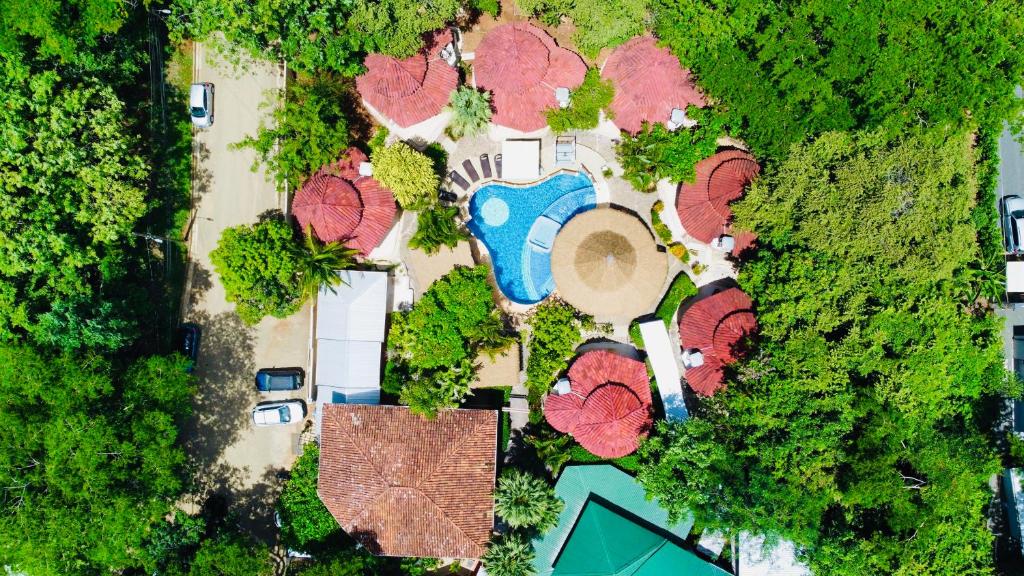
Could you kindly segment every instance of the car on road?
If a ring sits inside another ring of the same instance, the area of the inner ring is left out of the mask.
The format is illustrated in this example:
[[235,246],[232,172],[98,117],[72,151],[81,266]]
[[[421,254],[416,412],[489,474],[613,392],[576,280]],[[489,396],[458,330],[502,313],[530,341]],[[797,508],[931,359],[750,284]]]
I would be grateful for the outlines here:
[[288,401],[272,402],[260,404],[255,407],[252,412],[252,419],[255,426],[267,426],[286,425],[298,423],[303,421],[306,414],[305,404],[299,400],[286,400]]
[[1009,195],[1002,198],[1002,208],[1003,230],[1006,246],[1006,251],[1010,253],[1020,253],[1024,247],[1021,242],[1024,242],[1024,199],[1016,195]]
[[304,371],[300,368],[264,368],[257,371],[255,378],[256,389],[260,392],[289,391],[302,388],[304,380]]
[[189,360],[186,370],[189,374],[192,372],[197,361],[199,346],[201,335],[201,329],[197,324],[191,323],[184,323],[179,326],[176,337],[177,351]]
[[191,85],[189,102],[190,110],[190,114],[193,125],[200,128],[206,128],[212,126],[214,119],[214,84],[207,82],[203,83],[195,83]]

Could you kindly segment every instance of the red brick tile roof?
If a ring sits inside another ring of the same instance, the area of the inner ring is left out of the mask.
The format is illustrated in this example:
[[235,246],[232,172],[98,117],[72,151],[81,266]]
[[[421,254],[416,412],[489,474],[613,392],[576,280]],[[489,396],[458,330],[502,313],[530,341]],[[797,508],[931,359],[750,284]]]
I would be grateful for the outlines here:
[[751,309],[752,303],[749,297],[738,288],[729,288],[695,302],[684,312],[679,324],[681,342],[683,350],[701,350],[705,362],[702,366],[687,369],[685,376],[690,387],[700,395],[711,396],[724,386],[724,364],[736,361],[742,352],[737,347],[745,336],[756,330],[756,320]]
[[601,76],[612,81],[616,90],[610,108],[614,115],[613,121],[621,129],[634,134],[640,131],[643,123],[666,123],[673,109],[678,108],[685,111],[688,105],[703,107],[707,102],[696,86],[689,70],[683,68],[678,60],[668,48],[659,48],[653,36],[641,36],[632,39],[615,49],[605,62]]
[[[694,183],[684,183],[679,186],[676,202],[676,208],[681,222],[686,232],[701,242],[709,243],[716,237],[731,232],[732,213],[729,204],[742,196],[746,186],[760,171],[760,167],[751,155],[739,150],[726,150],[701,161],[695,166],[696,178]],[[753,244],[754,236],[750,233],[741,233],[736,238],[734,254],[738,254]]]
[[369,54],[364,61],[367,71],[356,78],[356,87],[364,101],[401,127],[408,127],[439,114],[448,103],[451,92],[456,89],[458,82],[458,72],[441,58],[439,54],[444,47],[452,42],[451,30],[446,29],[432,33],[428,38],[423,52],[402,60],[380,54]]
[[595,455],[605,458],[616,458],[630,454],[637,449],[639,438],[646,435],[652,423],[651,392],[645,363],[603,350],[586,352],[577,358],[568,372],[572,392],[562,395],[549,394],[545,401],[544,409],[546,420],[557,430],[573,435],[582,446]]
[[318,492],[325,505],[344,530],[376,555],[460,558],[480,558],[493,529],[493,490],[496,472],[497,412],[486,410],[442,410],[433,421],[411,413],[408,407],[346,404],[325,404],[321,427],[321,449]]
[[486,35],[475,52],[474,69],[474,82],[477,87],[491,91],[494,111],[491,122],[525,132],[538,130],[547,126],[545,109],[558,107],[554,93],[555,89],[561,87],[573,89],[582,84],[587,67],[576,53],[558,46],[546,32],[525,22],[517,22],[496,27]]
[[305,232],[310,225],[318,238],[324,242],[344,241],[346,246],[360,251],[364,256],[377,247],[390,230],[398,210],[392,193],[371,177],[359,176],[358,171],[359,163],[369,160],[363,152],[355,148],[350,148],[342,159],[333,164],[325,166],[307,180],[296,194],[292,203],[292,212]]

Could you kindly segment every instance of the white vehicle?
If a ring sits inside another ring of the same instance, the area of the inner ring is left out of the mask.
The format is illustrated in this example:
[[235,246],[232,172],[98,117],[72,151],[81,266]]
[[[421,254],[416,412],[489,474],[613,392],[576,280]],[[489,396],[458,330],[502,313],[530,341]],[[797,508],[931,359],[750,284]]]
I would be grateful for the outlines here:
[[305,404],[299,400],[289,400],[287,401],[273,402],[257,405],[252,412],[252,418],[255,426],[268,426],[285,425],[299,423],[303,421],[306,414]]
[[211,83],[195,83],[191,85],[189,102],[191,119],[194,126],[201,128],[206,128],[212,126],[214,118],[214,85]]
[[1024,199],[1015,195],[1004,196],[1002,204],[1003,231],[1005,236],[1006,250],[1009,253],[1020,253],[1024,248],[1021,243],[1024,242]]

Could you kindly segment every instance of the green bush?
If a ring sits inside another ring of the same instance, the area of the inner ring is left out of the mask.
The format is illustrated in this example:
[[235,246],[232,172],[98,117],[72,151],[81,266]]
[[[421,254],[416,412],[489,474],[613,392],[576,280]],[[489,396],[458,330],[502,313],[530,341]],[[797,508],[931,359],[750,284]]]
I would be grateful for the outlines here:
[[618,46],[633,37],[644,33],[649,26],[649,0],[515,0],[519,7],[527,14],[535,16],[547,25],[557,26],[563,16],[569,17],[575,26],[573,40],[579,50],[590,58],[594,58],[602,48]]
[[555,133],[562,133],[574,130],[589,130],[597,127],[600,120],[600,112],[611,104],[614,94],[614,89],[610,81],[602,81],[599,70],[589,69],[586,74],[584,81],[580,86],[571,92],[570,105],[566,108],[550,108],[546,113],[548,124]]
[[627,472],[635,473],[639,470],[640,462],[638,456],[634,454],[612,459],[603,458],[593,454],[579,444],[573,443],[569,451],[570,463],[575,464],[589,464],[602,463],[611,464]]
[[446,131],[451,138],[457,140],[465,136],[471,136],[481,133],[486,130],[492,116],[491,99],[491,94],[468,86],[461,86],[452,92],[447,110],[453,114]]
[[559,300],[551,299],[537,307],[527,321],[531,328],[530,335],[526,385],[528,389],[531,411],[539,408],[541,399],[550,387],[558,374],[567,368],[569,362],[577,346],[583,341],[582,330],[593,326],[593,319],[584,315],[568,304]]
[[672,233],[668,226],[661,219],[660,213],[664,208],[664,203],[659,199],[652,207],[651,212],[652,226],[656,234],[663,244],[670,245],[672,242]]
[[222,535],[204,540],[200,546],[191,564],[188,576],[272,576],[274,572],[274,564],[268,547],[239,534],[222,534]]
[[519,469],[512,468],[505,471],[498,480],[494,495],[495,503],[495,513],[499,516],[512,528],[524,529],[529,528],[544,533],[557,524],[559,515],[564,508],[564,503],[555,493],[554,489],[545,479]]
[[692,280],[686,272],[680,272],[675,278],[655,311],[655,315],[666,323],[666,326],[671,326],[675,315],[681,304],[686,299],[696,295],[698,291],[696,286]]
[[442,246],[453,248],[461,241],[469,238],[468,232],[455,221],[459,211],[457,207],[450,207],[436,206],[420,211],[417,216],[417,229],[414,235],[409,239],[409,247],[419,249],[429,254],[436,254]]
[[372,155],[374,178],[393,192],[399,204],[404,208],[414,210],[433,204],[437,198],[439,179],[435,172],[433,163],[429,157],[402,142],[397,142],[392,145],[374,149]]
[[489,575],[496,576],[533,576],[536,572],[533,562],[535,555],[532,545],[525,537],[516,533],[510,533],[495,538],[489,545],[481,560]]
[[690,252],[683,243],[674,242],[668,245],[669,252],[683,263],[689,262],[690,256]]
[[681,128],[671,132],[662,124],[647,125],[635,136],[625,135],[617,147],[617,155],[624,171],[623,178],[630,182],[637,190],[648,192],[654,190],[658,181],[666,177],[674,183],[693,181],[695,175],[694,168],[697,162],[714,154],[718,147],[717,140],[725,131],[725,117],[710,110],[688,106],[686,115],[698,123],[691,129]]
[[337,534],[340,529],[339,525],[320,499],[317,490],[320,449],[314,442],[304,446],[302,455],[298,458],[292,468],[290,477],[284,486],[278,500],[277,509],[281,522],[280,536],[282,544],[292,550],[309,551],[308,546],[312,543],[322,542]]
[[631,341],[638,350],[642,350],[645,348],[638,321],[634,320],[629,325],[628,333]]

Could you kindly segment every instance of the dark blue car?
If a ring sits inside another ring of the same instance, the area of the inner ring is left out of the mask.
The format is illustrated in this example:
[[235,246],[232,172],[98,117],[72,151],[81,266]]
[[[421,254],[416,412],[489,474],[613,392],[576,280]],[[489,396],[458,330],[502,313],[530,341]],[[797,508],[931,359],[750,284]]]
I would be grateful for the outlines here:
[[185,323],[180,325],[177,331],[177,351],[189,360],[186,370],[189,374],[192,372],[197,361],[201,332],[200,327],[193,323]]
[[304,371],[300,368],[268,368],[260,369],[256,374],[255,381],[257,390],[261,392],[288,391],[300,389],[303,385],[304,379]]

